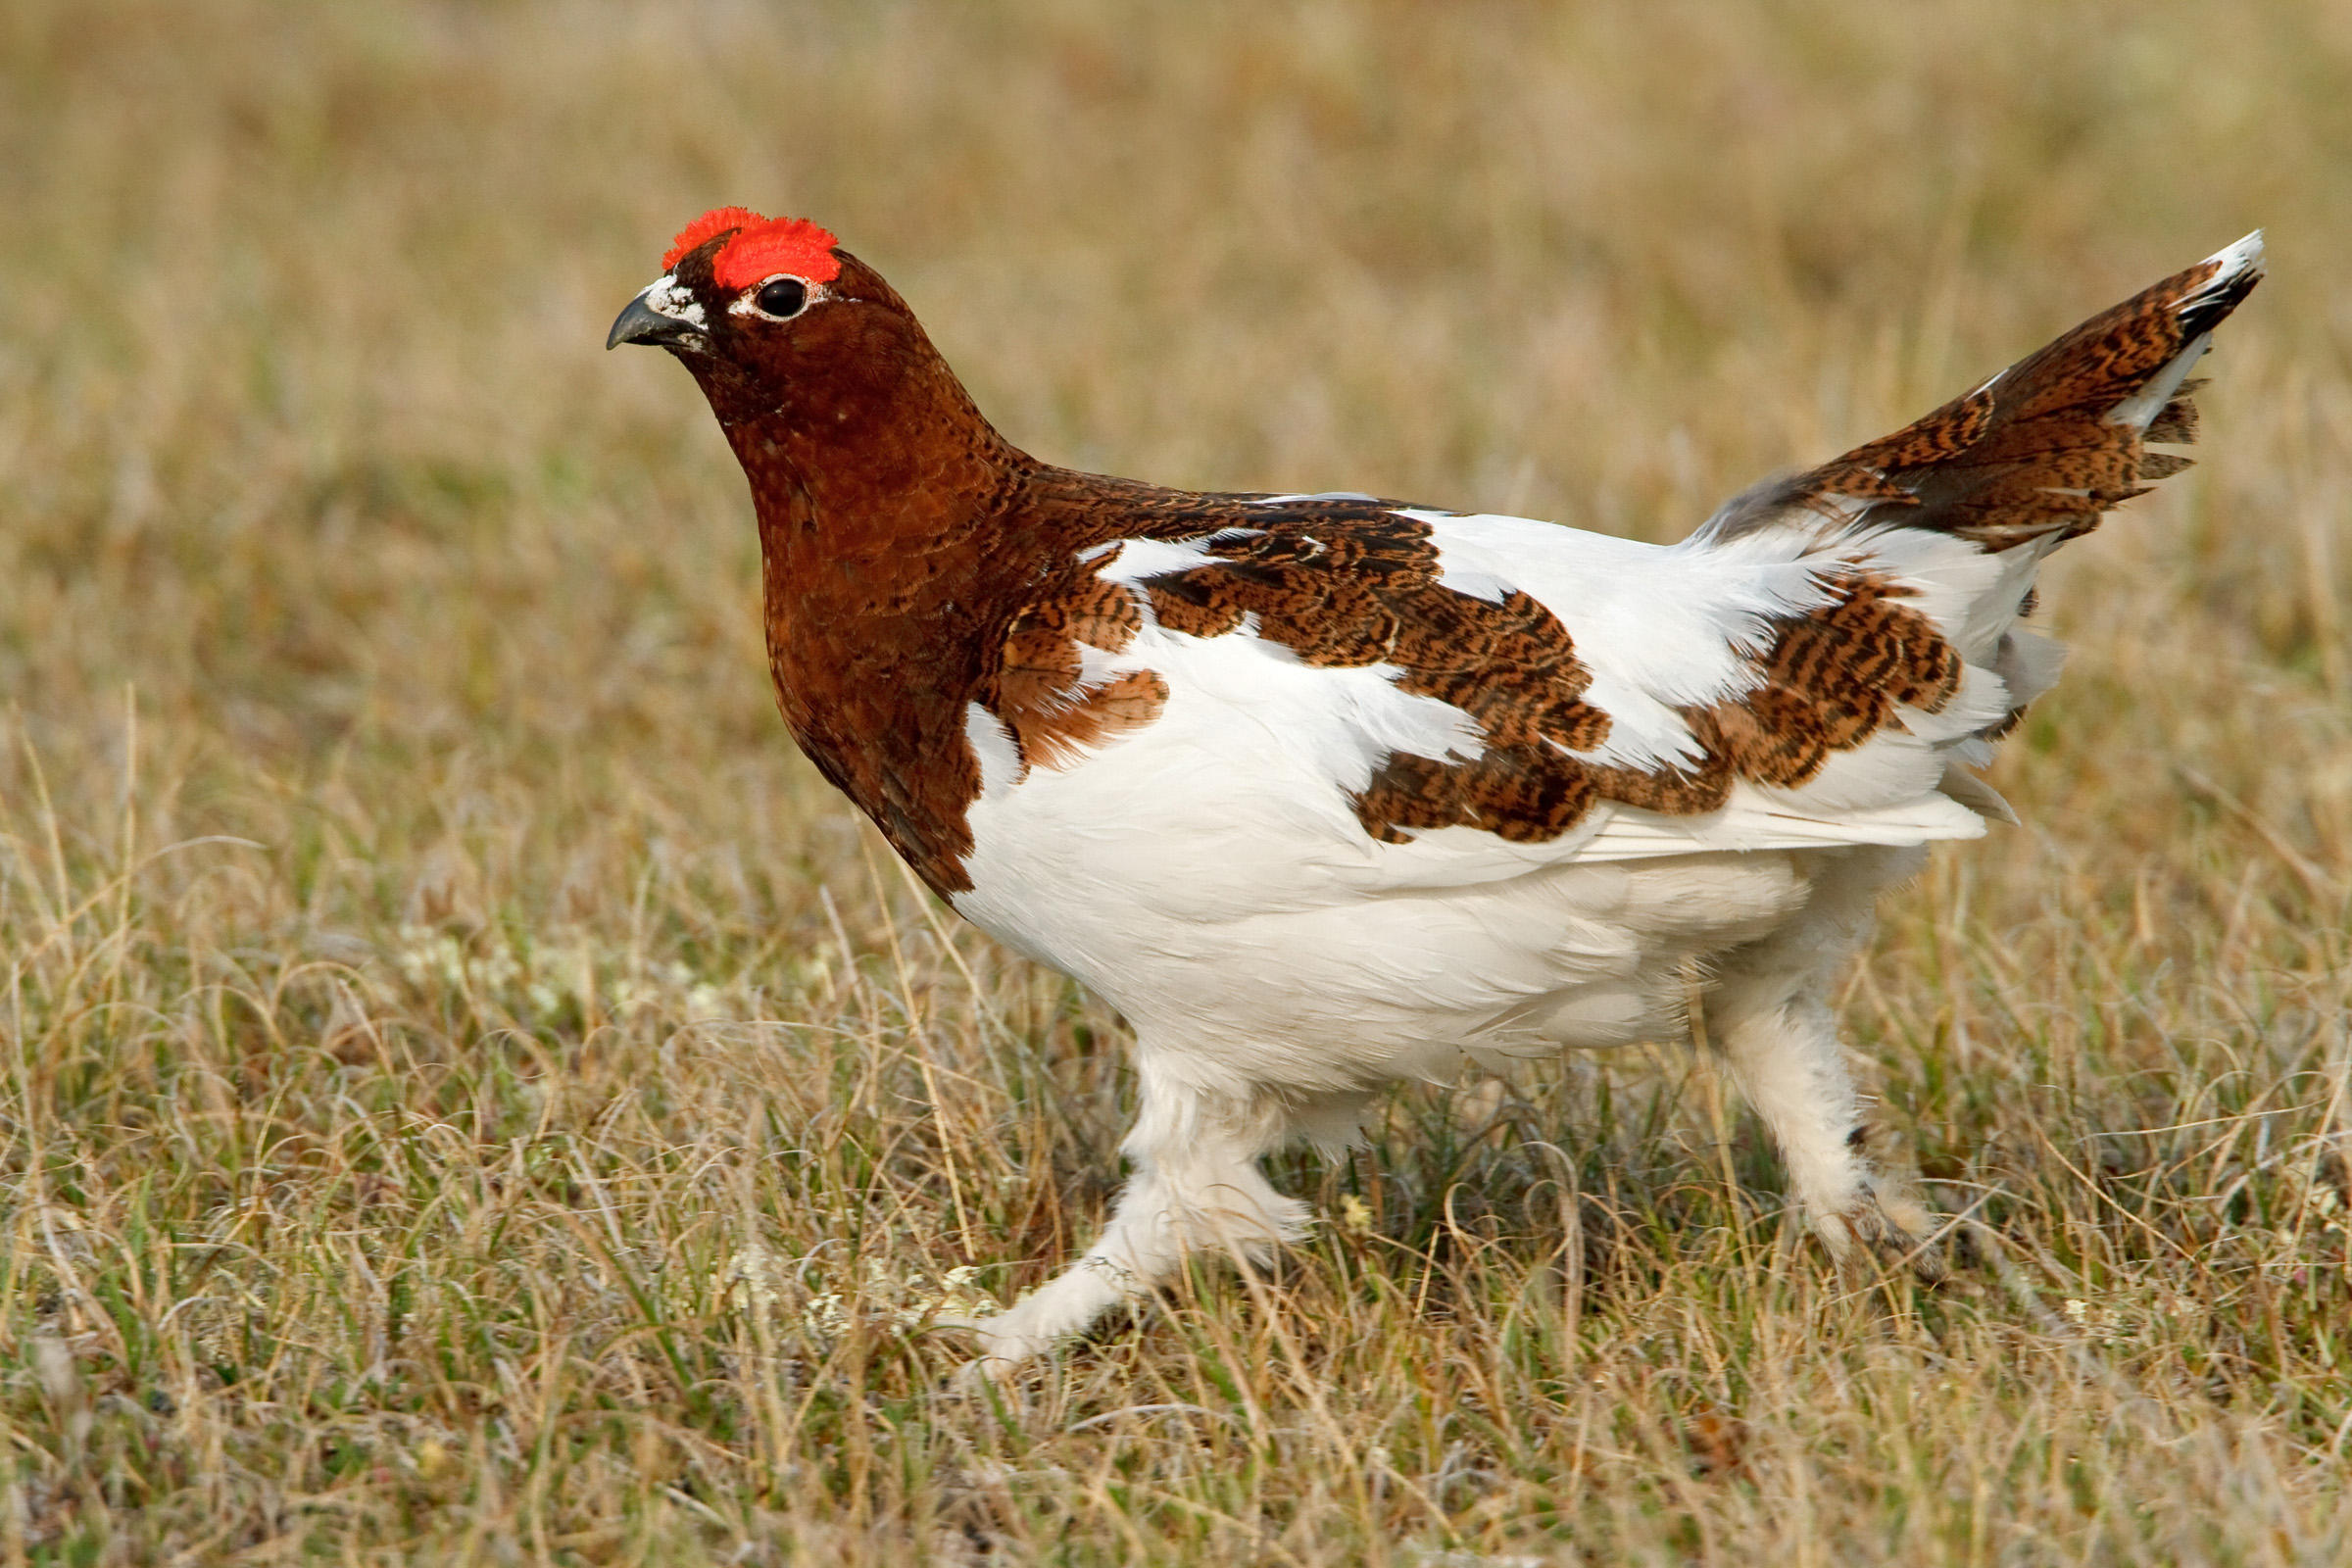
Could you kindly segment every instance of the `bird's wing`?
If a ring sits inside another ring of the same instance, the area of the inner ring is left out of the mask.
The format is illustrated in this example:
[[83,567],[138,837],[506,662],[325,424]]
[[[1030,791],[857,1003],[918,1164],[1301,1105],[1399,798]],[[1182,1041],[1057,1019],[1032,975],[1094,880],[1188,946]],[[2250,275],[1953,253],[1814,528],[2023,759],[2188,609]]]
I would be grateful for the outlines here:
[[1079,778],[1114,756],[1133,809],[1182,820],[1186,845],[1248,846],[1281,836],[1357,883],[1396,888],[1487,880],[1563,861],[1968,837],[2007,808],[1966,770],[2057,673],[2056,648],[2020,625],[2040,557],[2181,460],[2142,450],[2191,433],[2184,377],[2212,328],[2259,275],[2259,247],[2251,239],[2106,313],[1906,430],[1736,501],[1681,545],[1656,547],[1520,518],[1447,514],[1350,497],[1268,497],[1219,510],[1191,535],[1128,538],[1088,551],[1072,587],[1025,612],[971,735],[993,788],[1013,788],[1035,766]]
[[1167,694],[1166,734],[1137,743],[1170,755],[1281,742],[1298,772],[1257,764],[1268,786],[1303,790],[1309,773],[1345,811],[1337,823],[1387,886],[1482,880],[1562,860],[1867,843],[1911,843],[1982,832],[1982,817],[1938,790],[1947,742],[1998,723],[2009,706],[1998,676],[1970,669],[1896,575],[1857,562],[1644,545],[1526,519],[1396,509],[1375,519],[1328,520],[1288,512],[1190,541],[1128,541],[1101,564],[1102,578],[1134,594],[1139,632],[1096,676],[1103,686],[1149,679]]

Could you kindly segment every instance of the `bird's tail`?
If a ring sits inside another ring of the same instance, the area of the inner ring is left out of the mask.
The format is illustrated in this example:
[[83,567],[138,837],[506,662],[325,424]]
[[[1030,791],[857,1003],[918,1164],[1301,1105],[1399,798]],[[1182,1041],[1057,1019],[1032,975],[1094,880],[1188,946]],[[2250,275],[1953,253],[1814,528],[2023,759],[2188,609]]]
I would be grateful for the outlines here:
[[[1962,689],[1935,712],[1911,711],[1903,723],[1950,761],[1941,790],[1985,816],[2008,815],[1998,799],[1964,770],[1989,760],[1991,746],[2058,676],[2064,650],[2027,625],[2039,561],[2062,541],[2093,529],[2105,511],[2189,465],[2186,457],[2148,448],[2192,441],[2197,422],[2188,371],[2208,348],[2212,333],[2263,275],[2260,232],[2091,318],[1924,418],[1807,472],[1761,486],[1726,506],[1690,541],[1694,547],[1805,565],[1824,581],[1859,574],[1935,629],[1922,648],[1941,642],[1960,657]],[[1857,666],[1879,670],[1888,661],[1876,645],[1842,651]]]
[[1700,537],[1725,543],[1757,531],[1794,528],[1813,533],[1824,545],[1849,529],[1920,528],[1965,539],[1991,553],[2037,541],[2051,544],[2091,530],[2106,510],[2190,464],[2185,456],[2146,451],[2147,445],[2193,441],[2197,423],[2188,370],[2207,350],[2213,331],[2263,276],[2263,239],[2259,230],[2206,260],[2101,313],[1960,397],[1909,425],[1809,471],[1759,486],[1730,503],[1705,523]]

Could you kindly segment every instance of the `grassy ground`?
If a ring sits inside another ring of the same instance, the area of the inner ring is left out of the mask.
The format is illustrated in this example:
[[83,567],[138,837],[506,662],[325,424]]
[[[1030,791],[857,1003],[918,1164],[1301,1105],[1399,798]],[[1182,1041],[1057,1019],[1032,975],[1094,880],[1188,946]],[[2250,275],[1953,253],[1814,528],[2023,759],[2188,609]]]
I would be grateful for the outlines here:
[[[15,0],[0,17],[0,1507],[5,1562],[1640,1563],[2331,1563],[2352,1559],[2352,979],[2351,485],[2352,24],[2334,4],[1476,5],[1083,6],[111,3]],[[2203,465],[2062,558],[2043,597],[2077,658],[1996,772],[2033,825],[1936,855],[1848,992],[1855,1045],[1942,1203],[1981,1226],[1977,1259],[1948,1292],[1844,1291],[1788,1226],[1769,1152],[1684,1045],[1396,1099],[1372,1152],[1281,1170],[1332,1222],[1265,1282],[1218,1272],[989,1409],[936,1393],[958,1349],[927,1316],[1036,1282],[1102,1213],[1126,1100],[1118,1020],[931,906],[789,749],[765,688],[743,486],[688,379],[654,354],[600,355],[602,332],[682,220],[722,200],[818,217],[901,285],[1006,431],[1051,459],[1216,487],[1362,488],[1668,538],[1755,475],[1883,431],[2141,283],[2268,222],[2277,268],[2214,360]]]

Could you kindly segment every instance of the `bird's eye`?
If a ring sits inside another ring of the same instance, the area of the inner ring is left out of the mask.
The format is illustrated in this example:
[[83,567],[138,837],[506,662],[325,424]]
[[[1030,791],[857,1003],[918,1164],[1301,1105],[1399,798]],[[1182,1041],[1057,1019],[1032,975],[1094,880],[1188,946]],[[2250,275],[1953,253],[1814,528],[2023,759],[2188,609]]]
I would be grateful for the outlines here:
[[760,312],[778,319],[788,318],[798,314],[807,303],[807,286],[799,278],[779,277],[764,283],[755,297],[754,303]]

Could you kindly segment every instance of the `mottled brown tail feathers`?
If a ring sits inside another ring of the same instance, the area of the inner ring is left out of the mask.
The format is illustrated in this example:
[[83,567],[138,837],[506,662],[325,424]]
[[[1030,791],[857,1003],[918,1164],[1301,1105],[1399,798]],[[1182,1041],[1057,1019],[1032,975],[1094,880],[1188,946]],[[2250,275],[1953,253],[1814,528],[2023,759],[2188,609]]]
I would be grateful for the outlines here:
[[2214,327],[2242,301],[2263,275],[2259,233],[2094,317],[1980,386],[1902,429],[1809,471],[1762,484],[1729,503],[1705,527],[1720,540],[1811,514],[1819,521],[1842,526],[1895,524],[1956,534],[1997,551],[2048,536],[2070,537],[2092,529],[2104,511],[2191,465],[2187,457],[2145,451],[2146,443],[2180,444],[2194,441],[2198,422],[2191,397],[2201,382],[2183,378]]

